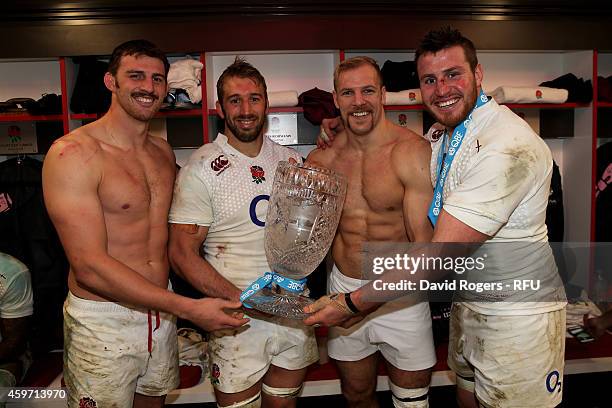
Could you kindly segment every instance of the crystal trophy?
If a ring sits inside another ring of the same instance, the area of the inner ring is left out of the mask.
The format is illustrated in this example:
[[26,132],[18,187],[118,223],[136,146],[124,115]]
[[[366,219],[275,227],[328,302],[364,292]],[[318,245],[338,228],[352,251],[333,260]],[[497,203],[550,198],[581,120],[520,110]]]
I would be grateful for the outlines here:
[[314,300],[303,295],[306,279],[322,261],[331,245],[339,222],[348,184],[344,176],[329,169],[317,168],[302,164],[294,164],[284,161],[279,163],[275,176],[266,219],[265,234],[265,250],[268,263],[272,270],[256,281],[244,291],[241,299],[245,305],[270,314],[295,319],[302,319],[307,316],[302,310]]

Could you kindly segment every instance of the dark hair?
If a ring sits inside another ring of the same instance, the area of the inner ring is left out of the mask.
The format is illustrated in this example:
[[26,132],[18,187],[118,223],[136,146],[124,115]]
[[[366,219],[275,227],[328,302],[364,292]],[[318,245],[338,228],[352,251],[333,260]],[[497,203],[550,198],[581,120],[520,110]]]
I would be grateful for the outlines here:
[[415,63],[424,53],[435,53],[441,50],[456,46],[461,46],[471,69],[473,73],[478,63],[476,50],[472,41],[462,35],[458,30],[448,26],[436,30],[432,30],[427,33],[421,41],[415,53]]
[[170,68],[170,64],[164,52],[163,52],[152,43],[146,40],[131,40],[121,44],[114,49],[109,62],[108,71],[110,73],[114,76],[116,75],[119,67],[121,58],[124,56],[139,56],[143,55],[161,60],[163,62],[165,70],[166,78]]
[[334,89],[337,90],[337,83],[339,79],[340,74],[344,72],[358,68],[362,66],[367,65],[371,66],[376,72],[377,77],[381,86],[383,85],[383,80],[380,68],[377,62],[373,58],[365,56],[356,56],[343,61],[335,68],[333,79],[334,83]]
[[264,78],[260,72],[253,66],[244,59],[236,55],[234,62],[225,69],[219,78],[216,85],[218,102],[221,104],[223,103],[223,87],[226,80],[233,77],[246,78],[253,80],[257,86],[261,85],[264,90],[264,96],[267,103],[268,98],[267,93],[267,86]]

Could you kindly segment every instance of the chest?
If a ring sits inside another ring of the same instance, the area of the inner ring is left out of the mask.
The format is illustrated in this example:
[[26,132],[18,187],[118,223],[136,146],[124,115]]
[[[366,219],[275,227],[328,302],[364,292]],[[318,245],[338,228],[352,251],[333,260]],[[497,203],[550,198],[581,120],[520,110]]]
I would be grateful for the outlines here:
[[[487,143],[483,141],[473,133],[468,133],[456,151],[455,155],[450,162],[450,166],[446,173],[443,188],[444,195],[447,195],[463,182],[468,174],[473,161],[477,160],[481,151]],[[445,147],[441,140],[432,146],[432,155],[430,165],[432,187],[435,187],[436,183],[443,171],[444,162],[448,160],[448,151],[449,149],[448,142]]]
[[336,160],[334,168],[348,177],[348,187],[345,208],[374,211],[379,212],[401,210],[404,193],[404,187],[393,168],[390,157],[390,152],[382,151],[374,154],[363,155],[351,154],[346,154]]
[[238,157],[227,154],[229,166],[221,172],[215,172],[209,173],[209,181],[211,188],[211,202],[215,220],[214,225],[219,228],[221,224],[233,225],[237,223],[244,223],[262,226],[264,222],[276,170],[279,160],[285,160],[285,157],[259,158],[246,158]]
[[131,215],[129,214],[146,213],[150,211],[167,211],[169,208],[175,173],[173,166],[168,159],[161,154],[148,153],[138,155],[138,158],[125,156],[115,156],[105,161],[103,178],[99,188],[99,194],[105,213]]

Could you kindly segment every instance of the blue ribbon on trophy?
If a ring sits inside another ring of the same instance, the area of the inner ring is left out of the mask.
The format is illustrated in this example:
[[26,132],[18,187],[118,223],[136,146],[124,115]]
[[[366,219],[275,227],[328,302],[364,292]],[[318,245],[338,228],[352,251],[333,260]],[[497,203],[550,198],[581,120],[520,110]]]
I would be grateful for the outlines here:
[[252,307],[245,303],[243,303],[266,287],[271,287],[273,283],[275,283],[287,291],[298,294],[303,292],[306,288],[307,277],[299,280],[296,280],[285,277],[274,272],[266,272],[263,276],[254,281],[250,286],[241,293],[240,300],[248,309]]

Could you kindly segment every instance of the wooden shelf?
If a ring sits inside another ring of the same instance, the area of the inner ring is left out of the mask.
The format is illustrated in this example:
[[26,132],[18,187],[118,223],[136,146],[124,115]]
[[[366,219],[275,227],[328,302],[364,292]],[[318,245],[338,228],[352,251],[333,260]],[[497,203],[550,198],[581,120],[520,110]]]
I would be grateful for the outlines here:
[[[297,107],[279,107],[269,108],[268,113],[299,113],[303,112],[303,107],[299,107],[295,106]],[[218,115],[216,109],[209,109],[208,112],[209,115],[217,116]]]
[[15,113],[13,114],[0,114],[0,122],[21,122],[44,121],[62,121],[64,117],[60,114],[56,115],[33,115],[25,113]]
[[501,104],[506,106],[511,109],[567,109],[582,108],[586,108],[590,107],[590,104],[574,103],[562,103],[558,104],[550,103],[510,103],[508,104]]
[[70,114],[70,119],[73,120],[86,120],[90,119],[95,120],[102,116],[104,114],[94,114],[81,113],[77,114]]
[[[173,117],[198,117],[202,115],[202,109],[193,109],[181,110],[177,109],[175,110],[169,110],[159,111],[155,116],[156,118]],[[104,115],[102,114],[71,114],[70,117],[71,120],[95,120]]]
[[423,104],[416,104],[414,105],[385,105],[384,108],[385,111],[397,111],[416,110],[423,110],[425,109]]
[[[571,103],[551,104],[553,103],[512,103],[508,104],[501,104],[513,109],[563,109],[586,108],[590,106],[590,104]],[[385,111],[396,111],[419,110],[424,110],[425,108],[423,104],[417,104],[413,105],[385,105]],[[612,103],[606,106],[611,106],[612,108]],[[602,106],[601,103],[600,101],[599,105]]]
[[202,114],[202,109],[201,108],[197,109],[187,109],[183,110],[179,109],[160,111],[154,116],[158,118],[169,117],[200,117]]

